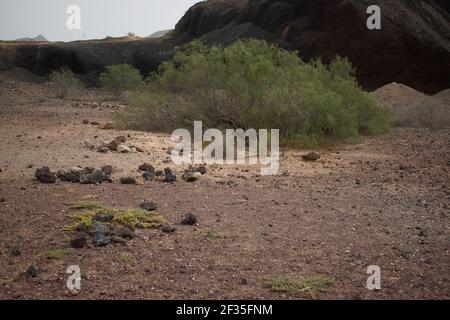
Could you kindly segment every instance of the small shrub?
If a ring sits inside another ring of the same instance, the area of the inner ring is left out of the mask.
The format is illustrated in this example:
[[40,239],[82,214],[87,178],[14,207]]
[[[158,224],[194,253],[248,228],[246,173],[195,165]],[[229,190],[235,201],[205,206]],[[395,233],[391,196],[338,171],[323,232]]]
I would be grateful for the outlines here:
[[206,230],[201,232],[201,238],[205,240],[217,240],[222,238],[222,237],[217,231],[213,230]]
[[69,68],[63,68],[57,71],[53,71],[50,76],[50,80],[54,88],[57,97],[62,99],[69,97],[76,97],[80,95],[83,86],[80,80]]
[[125,91],[129,91],[138,90],[142,87],[143,83],[143,79],[139,71],[133,67],[129,65],[125,64],[118,65],[108,66],[106,72],[100,75],[100,80],[102,84],[107,90],[111,91],[114,95],[119,96]]
[[62,259],[67,255],[71,253],[71,251],[70,249],[60,248],[55,248],[57,249],[52,249],[47,251],[45,254],[46,257],[50,259]]
[[329,278],[319,275],[303,278],[295,276],[287,275],[283,275],[281,276],[277,276],[266,279],[265,283],[267,287],[276,292],[282,292],[287,293],[292,295],[301,293],[305,293],[315,300],[318,297],[320,293],[324,292],[326,289],[332,282]]

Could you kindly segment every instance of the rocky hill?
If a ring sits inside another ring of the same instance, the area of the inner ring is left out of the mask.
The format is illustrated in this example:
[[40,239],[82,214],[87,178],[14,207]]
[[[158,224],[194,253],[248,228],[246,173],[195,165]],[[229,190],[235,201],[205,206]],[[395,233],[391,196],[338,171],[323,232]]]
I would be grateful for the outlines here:
[[[375,1],[357,0],[209,0],[193,6],[176,26],[176,34],[187,34],[212,43],[228,43],[239,38],[257,37],[277,42],[286,48],[298,50],[301,56],[306,59],[320,57],[327,61],[338,54],[349,58],[356,65],[358,77],[363,86],[369,89],[373,89],[394,81],[406,84],[424,92],[434,92],[450,87],[450,15],[432,0],[379,0]],[[378,4],[382,10],[382,30],[369,31],[366,26],[367,15],[366,10],[370,4]],[[448,8],[447,2],[441,1],[441,5]]]
[[[68,66],[77,73],[86,75],[91,80],[109,64],[128,63],[138,68],[145,74],[156,69],[161,62],[171,57],[175,48],[195,38],[199,38],[207,43],[226,44],[235,40],[253,37],[275,42],[286,48],[298,51],[305,60],[319,57],[327,62],[337,54],[350,58],[357,70],[357,77],[365,89],[372,90],[392,82],[403,83],[425,93],[435,93],[450,87],[450,15],[448,11],[448,1],[431,0],[236,0],[209,0],[194,5],[179,22],[173,32],[161,39],[84,41],[69,43],[26,43],[0,42],[0,70],[17,66],[26,68],[38,74],[45,74],[56,68]],[[371,31],[366,28],[366,9],[371,4],[378,4],[382,10],[382,29]]]

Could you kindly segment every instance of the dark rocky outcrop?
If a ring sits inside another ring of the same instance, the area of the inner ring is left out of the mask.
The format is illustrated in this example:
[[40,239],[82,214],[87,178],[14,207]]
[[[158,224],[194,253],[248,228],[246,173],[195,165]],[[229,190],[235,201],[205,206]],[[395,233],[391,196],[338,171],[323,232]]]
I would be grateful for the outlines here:
[[[375,1],[361,0],[250,0],[246,1],[210,0],[196,4],[191,8],[176,26],[175,35],[190,35],[211,43],[228,43],[240,38],[254,37],[274,41],[289,49],[297,50],[305,60],[320,57],[327,62],[337,54],[348,57],[357,69],[358,79],[365,88],[374,89],[391,82],[400,82],[425,92],[435,92],[450,87],[450,18],[447,1],[431,0],[379,0]],[[382,10],[382,30],[371,31],[366,28],[367,15],[366,10],[370,4],[378,4]]]
[[[357,77],[364,88],[371,90],[392,82],[400,82],[423,92],[434,93],[450,87],[450,25],[449,2],[444,0],[239,0],[208,0],[194,5],[179,22],[173,32],[161,39],[108,39],[96,41],[83,41],[68,43],[0,43],[0,70],[18,66],[43,75],[63,66],[68,66],[76,73],[82,75],[86,82],[96,84],[97,75],[109,65],[127,63],[139,68],[144,76],[155,69],[164,61],[172,57],[175,48],[195,38],[199,38],[207,43],[228,44],[235,40],[253,37],[275,42],[288,49],[297,50],[305,60],[321,57],[326,63],[337,54],[350,58],[357,70]],[[373,3],[382,8],[382,30],[371,31],[366,28],[366,8]]]

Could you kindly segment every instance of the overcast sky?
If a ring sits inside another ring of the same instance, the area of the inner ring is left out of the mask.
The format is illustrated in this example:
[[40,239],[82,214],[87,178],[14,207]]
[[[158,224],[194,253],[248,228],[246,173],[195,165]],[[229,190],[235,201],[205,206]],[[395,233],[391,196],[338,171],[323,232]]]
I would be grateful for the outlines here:
[[[139,36],[147,36],[156,31],[172,29],[188,8],[200,0],[0,0],[0,40],[12,40],[25,37],[34,37],[41,34],[51,41],[69,41],[87,39],[97,39],[109,36],[124,36],[130,31]],[[70,30],[65,26],[69,16],[66,12],[69,5],[78,5],[81,10],[81,30]]]

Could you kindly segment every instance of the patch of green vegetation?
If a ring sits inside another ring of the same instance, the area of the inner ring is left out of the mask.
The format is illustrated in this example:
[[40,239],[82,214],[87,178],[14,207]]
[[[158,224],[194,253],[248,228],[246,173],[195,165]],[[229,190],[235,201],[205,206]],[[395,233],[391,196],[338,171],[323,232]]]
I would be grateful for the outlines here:
[[114,95],[119,96],[125,91],[130,91],[139,89],[144,83],[143,79],[139,71],[135,68],[127,64],[116,65],[108,66],[106,72],[100,75],[100,80],[102,84],[107,90],[111,91]]
[[134,257],[129,254],[125,253],[119,256],[119,260],[126,263],[131,263],[135,261]]
[[321,275],[317,275],[305,278],[289,275],[282,275],[269,278],[265,280],[265,285],[272,290],[276,292],[282,292],[287,293],[292,295],[301,293],[305,293],[313,299],[316,299],[321,293],[325,292],[327,287],[333,283],[331,279],[325,276]]
[[337,141],[356,141],[362,134],[377,134],[386,132],[390,127],[389,112],[377,104],[375,98],[360,88],[354,75],[354,69],[346,58],[336,57],[328,66],[318,60],[306,63],[299,57],[298,53],[285,50],[273,44],[258,40],[238,41],[227,47],[207,46],[197,41],[179,50],[171,61],[162,64],[157,73],[152,74],[145,85],[133,92],[129,108],[116,112],[116,122],[120,127],[160,132],[170,132],[177,128],[192,128],[194,120],[202,121],[204,130],[211,128],[226,129],[250,128],[257,129],[280,129],[281,144],[297,147],[316,147],[331,139]]
[[97,209],[101,209],[105,207],[104,204],[98,202],[92,201],[80,201],[70,204],[70,208],[73,209],[81,210],[84,209],[90,209],[92,210]]
[[83,224],[88,228],[92,226],[93,222],[93,218],[96,214],[106,212],[111,213],[113,217],[112,224],[118,227],[121,226],[130,226],[136,228],[147,229],[158,228],[162,226],[162,224],[168,222],[161,214],[154,212],[150,212],[138,209],[107,209],[101,208],[78,213],[71,216],[73,223],[66,226],[64,230],[73,232],[77,230],[81,223]]
[[46,252],[45,251],[45,256],[50,259],[62,259],[67,255],[71,253],[71,250],[66,248],[54,248],[56,249],[51,249]]
[[222,238],[222,237],[217,231],[210,229],[209,229],[201,232],[200,234],[202,238],[202,239],[207,240],[217,240]]

